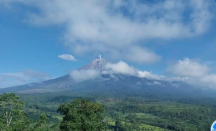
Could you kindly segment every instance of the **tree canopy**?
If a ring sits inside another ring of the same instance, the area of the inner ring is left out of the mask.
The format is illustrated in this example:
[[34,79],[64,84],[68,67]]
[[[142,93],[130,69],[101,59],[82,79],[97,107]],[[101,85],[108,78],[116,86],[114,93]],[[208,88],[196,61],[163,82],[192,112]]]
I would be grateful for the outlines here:
[[103,117],[102,115],[104,111],[104,106],[94,102],[92,104],[90,100],[82,99],[77,99],[69,103],[65,103],[61,105],[60,105],[58,110],[64,115],[63,120],[60,125],[60,129],[64,131],[70,131],[68,130],[79,131],[98,131],[105,130],[107,127],[105,123],[103,121]]
[[20,98],[14,93],[10,93],[8,94],[4,94],[0,95],[0,122],[0,129],[3,130],[23,130],[25,128],[26,124],[26,118],[24,113],[22,109],[24,106],[24,102],[18,99]]

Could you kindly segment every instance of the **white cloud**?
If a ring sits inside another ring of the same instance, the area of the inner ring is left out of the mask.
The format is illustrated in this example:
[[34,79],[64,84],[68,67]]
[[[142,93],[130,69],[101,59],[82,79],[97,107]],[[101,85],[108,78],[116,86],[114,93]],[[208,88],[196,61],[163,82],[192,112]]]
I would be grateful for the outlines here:
[[158,61],[160,57],[152,51],[141,45],[142,41],[152,39],[172,39],[187,38],[201,35],[207,31],[211,23],[213,16],[210,6],[212,1],[204,0],[187,0],[189,1],[181,0],[165,0],[154,3],[148,2],[150,4],[136,0],[127,1],[125,0],[120,0],[116,1],[112,0],[86,0],[82,1],[78,0],[64,0],[64,2],[57,0],[47,0],[42,2],[35,0],[28,1],[26,0],[21,0],[19,1],[27,6],[36,8],[38,12],[32,12],[32,10],[28,10],[28,16],[27,21],[33,24],[40,25],[64,25],[65,27],[64,37],[66,46],[70,47],[73,52],[77,55],[88,54],[95,52],[103,52],[103,53],[119,59],[128,60],[140,63],[152,63]]
[[168,76],[154,74],[150,72],[146,71],[138,71],[138,77],[151,79],[156,80],[172,81],[183,81],[183,82],[188,80],[188,78],[186,77],[166,77]]
[[159,75],[151,73],[152,72],[145,71],[141,71],[134,68],[130,66],[126,63],[124,61],[120,61],[117,63],[108,63],[105,67],[106,71],[102,72],[105,74],[111,74],[109,75],[118,74],[124,74],[128,75],[135,76],[142,78],[145,78],[155,80],[173,81],[186,81],[189,79],[186,77],[167,77],[163,75]]
[[198,77],[202,76],[208,73],[209,69],[206,65],[203,65],[195,61],[188,58],[183,59],[185,60],[179,60],[178,63],[175,64],[171,66],[167,69],[168,71],[181,76],[185,76]]
[[185,60],[179,60],[176,64],[169,66],[168,71],[174,74],[186,77],[187,79],[183,80],[186,82],[192,85],[201,86],[199,87],[208,88],[216,88],[216,74],[209,73],[210,68],[206,65],[190,59],[188,58],[183,59]]
[[212,87],[212,88],[216,88],[216,74],[211,74],[203,76],[200,80],[203,84],[201,85],[205,87],[206,85]]
[[72,61],[76,61],[76,59],[74,58],[75,57],[69,54],[61,54],[63,55],[58,55],[59,58],[66,60]]
[[122,61],[119,62],[115,64],[114,63],[110,63],[106,64],[105,69],[109,71],[108,72],[120,74],[123,74],[136,76],[137,74],[137,70],[134,68],[130,66],[126,63]]
[[11,73],[1,73],[0,76],[0,88],[8,87],[12,86],[21,85],[34,82],[39,82],[45,80],[51,79],[51,77],[47,74],[42,72],[38,72],[33,70],[25,70],[21,72]]
[[161,80],[165,80],[167,77],[160,75],[153,74],[147,71],[138,71],[138,76],[141,77],[151,79]]
[[79,82],[92,79],[99,78],[100,78],[100,72],[95,70],[75,70],[71,72],[70,75],[74,80]]

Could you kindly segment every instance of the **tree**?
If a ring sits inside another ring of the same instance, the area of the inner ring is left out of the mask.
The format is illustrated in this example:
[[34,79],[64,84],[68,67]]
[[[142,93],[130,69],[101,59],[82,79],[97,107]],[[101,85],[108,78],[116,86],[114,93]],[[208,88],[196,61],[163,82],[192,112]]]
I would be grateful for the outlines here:
[[82,99],[77,99],[69,103],[65,103],[61,105],[60,105],[58,110],[64,115],[63,119],[60,125],[60,129],[63,131],[72,131],[70,130],[77,131],[99,131],[106,130],[107,128],[106,124],[107,123],[103,122],[103,117],[102,115],[104,111],[104,106],[101,105],[97,103],[91,103],[91,101],[90,100]]
[[22,109],[24,106],[24,102],[18,99],[20,98],[14,93],[10,93],[8,94],[4,94],[0,95],[0,129],[3,130],[14,130],[18,131],[21,130],[23,131],[26,125],[26,118],[24,112],[23,113]]
[[48,130],[47,122],[48,118],[47,118],[46,114],[42,113],[44,114],[41,114],[35,126],[34,125],[34,129],[37,131],[38,130],[42,131],[40,130]]

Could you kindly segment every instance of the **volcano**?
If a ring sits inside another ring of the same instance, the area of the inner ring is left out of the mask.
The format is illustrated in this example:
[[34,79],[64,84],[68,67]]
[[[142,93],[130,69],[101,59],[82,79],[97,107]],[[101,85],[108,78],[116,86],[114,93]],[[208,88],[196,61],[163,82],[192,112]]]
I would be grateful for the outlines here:
[[92,94],[103,94],[129,95],[152,95],[156,96],[161,95],[177,96],[175,95],[186,96],[213,96],[215,91],[209,90],[204,90],[201,88],[197,88],[186,83],[179,81],[170,81],[151,79],[139,77],[137,76],[118,73],[107,73],[106,66],[108,64],[112,64],[113,62],[103,58],[99,55],[98,59],[95,59],[86,65],[75,70],[79,73],[79,77],[86,76],[88,75],[84,73],[92,73],[96,74],[96,77],[89,79],[85,79],[81,81],[78,81],[69,74],[50,80],[32,83],[0,89],[0,93],[7,93],[11,92],[16,93],[43,93],[64,92],[68,92],[66,93],[72,92]]
[[106,59],[102,58],[101,54],[100,56],[99,54],[98,59],[94,59],[93,61],[86,65],[78,69],[81,70],[92,70],[101,71],[105,70],[105,65],[109,63],[114,63]]

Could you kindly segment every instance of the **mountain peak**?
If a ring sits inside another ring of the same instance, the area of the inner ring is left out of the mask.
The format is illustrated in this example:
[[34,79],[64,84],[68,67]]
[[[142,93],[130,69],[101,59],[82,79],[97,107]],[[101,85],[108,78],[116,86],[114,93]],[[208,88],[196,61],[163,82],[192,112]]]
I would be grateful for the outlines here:
[[102,56],[101,54],[98,55],[98,59],[95,59],[88,64],[78,69],[81,70],[86,70],[93,69],[91,70],[103,71],[105,67],[106,64],[108,63],[112,63],[112,62],[106,59],[102,58]]

